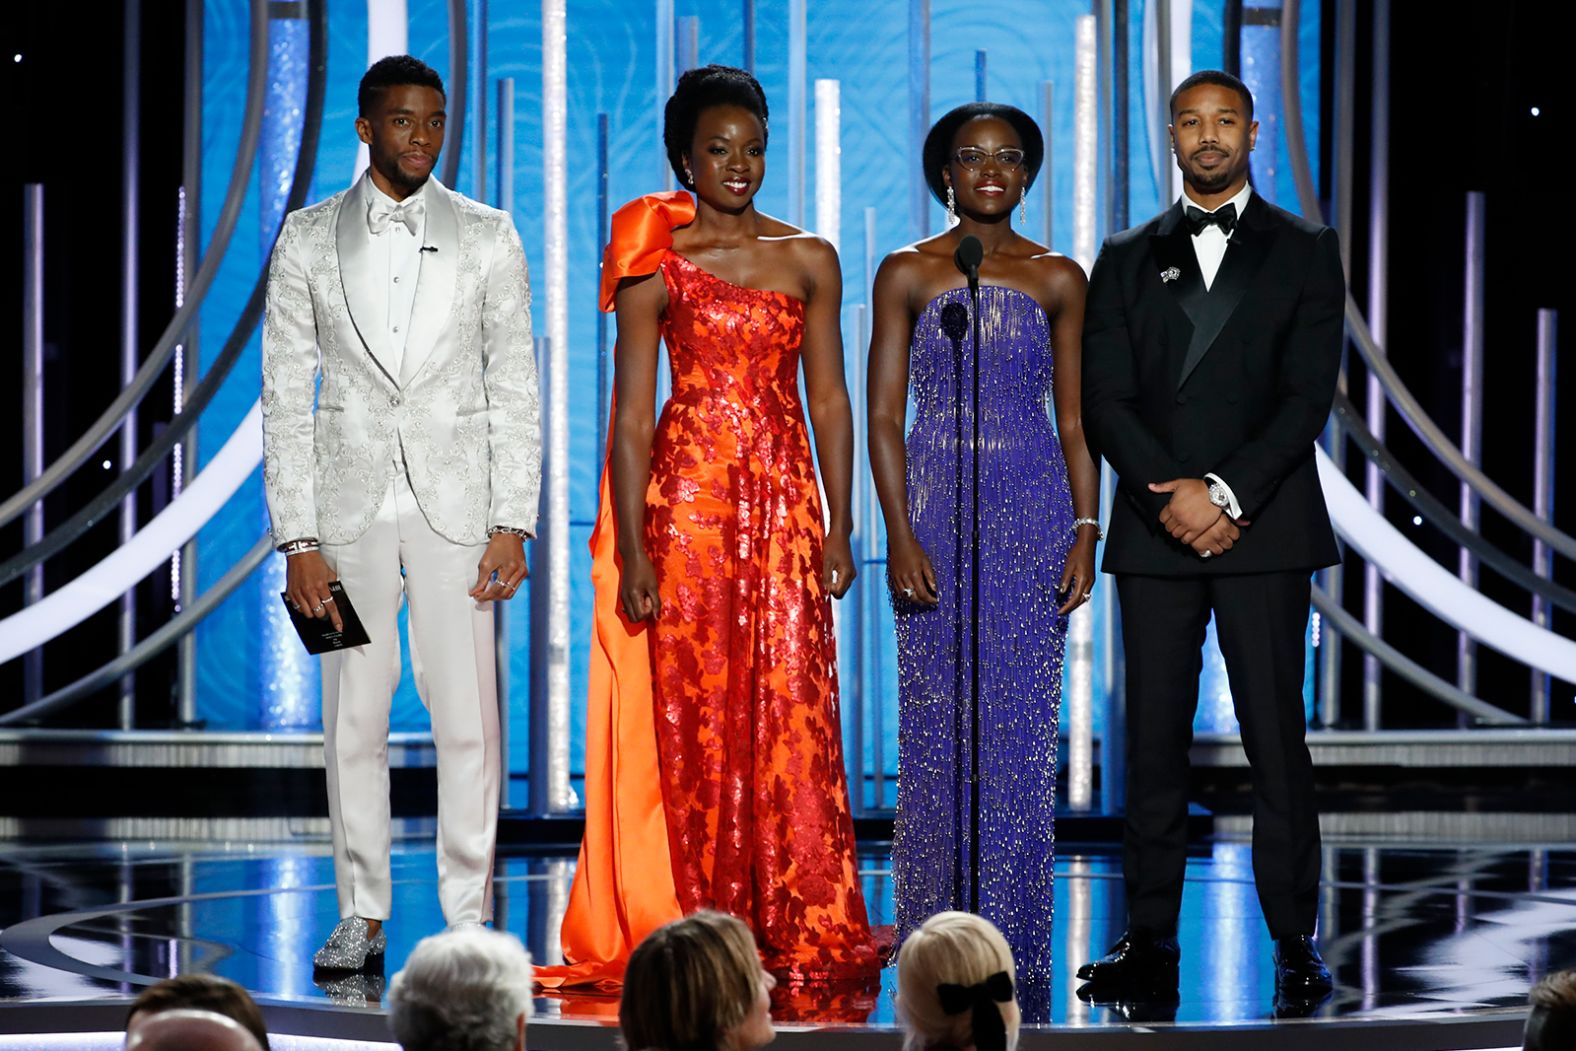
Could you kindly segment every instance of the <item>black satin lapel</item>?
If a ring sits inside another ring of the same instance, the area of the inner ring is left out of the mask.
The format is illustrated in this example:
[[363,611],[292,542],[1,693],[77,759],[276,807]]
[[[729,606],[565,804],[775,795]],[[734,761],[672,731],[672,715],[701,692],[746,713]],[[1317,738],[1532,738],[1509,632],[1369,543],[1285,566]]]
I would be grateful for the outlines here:
[[1178,224],[1168,232],[1157,233],[1151,237],[1151,248],[1157,278],[1196,329],[1207,293],[1187,226]]
[[1215,279],[1205,296],[1199,313],[1190,315],[1194,321],[1194,328],[1178,379],[1177,388],[1181,388],[1216,340],[1239,306],[1267,254],[1275,236],[1274,231],[1244,222],[1238,225],[1230,240]]

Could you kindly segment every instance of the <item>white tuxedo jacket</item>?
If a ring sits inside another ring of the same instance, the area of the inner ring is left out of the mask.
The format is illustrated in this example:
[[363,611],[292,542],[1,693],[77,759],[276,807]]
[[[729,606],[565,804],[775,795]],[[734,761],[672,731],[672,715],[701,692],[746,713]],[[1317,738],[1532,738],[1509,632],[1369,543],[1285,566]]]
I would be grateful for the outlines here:
[[425,245],[438,250],[423,252],[407,341],[397,375],[386,335],[386,275],[370,260],[373,248],[360,184],[288,216],[271,259],[263,334],[262,408],[266,496],[276,542],[314,535],[325,543],[346,544],[365,532],[381,505],[401,451],[419,507],[436,532],[459,544],[479,544],[492,524],[535,530],[540,482],[540,412],[526,264],[520,240],[508,215],[447,190],[432,178],[426,191]]

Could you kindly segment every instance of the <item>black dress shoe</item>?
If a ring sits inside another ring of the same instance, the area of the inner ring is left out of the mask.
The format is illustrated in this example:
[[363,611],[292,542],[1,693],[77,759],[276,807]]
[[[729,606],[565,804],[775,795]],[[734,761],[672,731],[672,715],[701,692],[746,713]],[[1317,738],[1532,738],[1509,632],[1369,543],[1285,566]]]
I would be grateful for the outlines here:
[[1076,972],[1079,979],[1099,986],[1132,990],[1176,990],[1178,978],[1179,947],[1174,936],[1139,927],[1129,928],[1105,956],[1085,964]]
[[1319,952],[1312,936],[1299,935],[1275,939],[1274,958],[1277,993],[1283,997],[1310,999],[1320,998],[1333,989],[1332,977]]

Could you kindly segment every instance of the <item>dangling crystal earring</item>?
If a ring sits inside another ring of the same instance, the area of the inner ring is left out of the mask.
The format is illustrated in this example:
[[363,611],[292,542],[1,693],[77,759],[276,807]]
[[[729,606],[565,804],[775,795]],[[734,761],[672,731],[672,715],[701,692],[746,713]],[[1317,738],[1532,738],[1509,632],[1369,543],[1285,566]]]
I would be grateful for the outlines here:
[[946,204],[947,216],[947,224],[949,228],[958,224],[959,220],[956,212],[955,195],[954,188],[949,184],[947,188],[947,200]]
[[690,169],[686,168],[683,173],[686,186],[693,187],[694,183],[694,179]]
[[1019,213],[1020,219],[1020,225],[1026,227],[1027,225],[1027,220],[1026,197],[1027,193],[1026,188],[1020,195]]

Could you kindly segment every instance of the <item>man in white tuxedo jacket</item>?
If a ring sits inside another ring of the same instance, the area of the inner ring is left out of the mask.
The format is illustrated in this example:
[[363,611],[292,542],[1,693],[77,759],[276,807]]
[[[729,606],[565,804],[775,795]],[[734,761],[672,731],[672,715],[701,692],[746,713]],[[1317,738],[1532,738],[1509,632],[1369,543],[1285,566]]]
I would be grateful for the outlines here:
[[287,558],[287,597],[298,609],[341,623],[328,583],[339,579],[370,636],[369,644],[324,655],[322,666],[325,757],[340,923],[314,960],[321,969],[358,969],[383,950],[391,902],[387,744],[389,709],[401,668],[397,616],[402,599],[409,603],[410,647],[417,688],[430,714],[438,761],[438,870],[441,907],[451,927],[489,921],[500,769],[492,601],[512,598],[526,573],[522,544],[535,528],[540,477],[539,400],[525,256],[509,216],[444,188],[430,175],[443,145],[445,95],[438,74],[411,56],[394,56],[371,66],[361,84],[357,133],[369,149],[370,169],[352,188],[288,216],[271,259],[263,343],[264,477],[274,539]]

